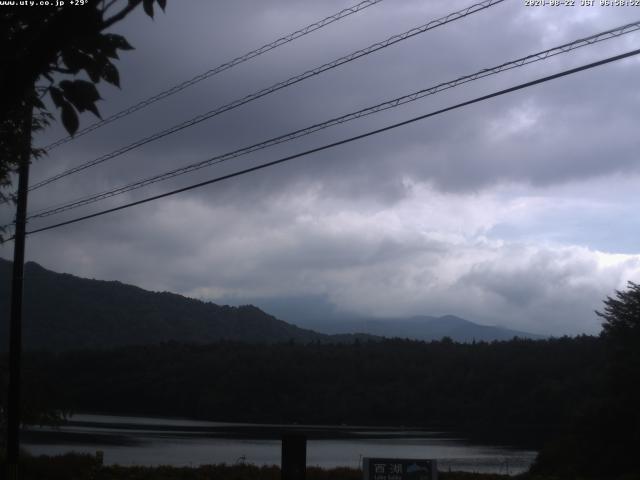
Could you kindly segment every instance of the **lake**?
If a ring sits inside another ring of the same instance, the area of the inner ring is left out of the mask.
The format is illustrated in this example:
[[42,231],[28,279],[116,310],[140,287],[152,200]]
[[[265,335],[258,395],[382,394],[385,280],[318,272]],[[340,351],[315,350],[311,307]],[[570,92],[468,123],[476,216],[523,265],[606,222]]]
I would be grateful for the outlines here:
[[56,428],[46,427],[30,428],[22,433],[22,446],[31,453],[53,455],[74,451],[94,454],[99,450],[103,451],[105,464],[194,466],[205,464],[244,462],[259,465],[280,465],[280,445],[279,436],[281,431],[302,431],[308,434],[307,465],[328,468],[340,466],[360,468],[362,457],[396,457],[437,459],[440,471],[455,470],[473,472],[518,474],[526,470],[535,458],[537,452],[504,446],[484,445],[470,442],[447,433],[406,428],[296,425],[292,426],[211,422],[177,419],[78,414],[71,417],[65,425]]

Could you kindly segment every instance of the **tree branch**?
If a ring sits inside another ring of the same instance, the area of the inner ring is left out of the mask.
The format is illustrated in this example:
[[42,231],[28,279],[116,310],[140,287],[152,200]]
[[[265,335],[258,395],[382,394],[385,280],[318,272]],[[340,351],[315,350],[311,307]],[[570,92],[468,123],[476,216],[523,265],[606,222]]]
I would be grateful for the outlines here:
[[51,67],[51,71],[53,71],[65,74],[74,74],[77,73],[69,69],[60,67]]
[[108,19],[104,20],[102,28],[103,30],[123,19],[133,10],[139,5],[141,0],[136,0],[135,3],[131,3],[129,4],[119,12],[114,15]]
[[108,2],[106,2],[103,0],[103,4],[102,13],[104,14],[114,5],[119,1],[117,0],[111,0]]

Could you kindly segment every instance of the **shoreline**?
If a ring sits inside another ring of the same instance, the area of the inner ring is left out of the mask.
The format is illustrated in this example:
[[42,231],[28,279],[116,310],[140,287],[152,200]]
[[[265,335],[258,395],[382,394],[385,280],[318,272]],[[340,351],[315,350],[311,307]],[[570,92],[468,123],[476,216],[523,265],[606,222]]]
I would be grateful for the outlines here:
[[79,414],[58,427],[32,427],[23,432],[23,446],[35,455],[60,455],[70,452],[92,454],[103,450],[105,465],[112,465],[156,467],[163,464],[175,467],[224,463],[232,464],[240,458],[257,466],[279,464],[281,452],[281,438],[284,433],[304,433],[307,437],[307,465],[328,469],[342,467],[358,467],[361,457],[422,458],[438,459],[443,469],[471,472],[499,473],[508,471],[518,473],[526,471],[535,459],[537,451],[503,443],[494,444],[482,442],[447,431],[431,431],[420,428],[382,426],[242,424],[203,422],[185,419],[168,419],[149,417],[119,417]]
[[[58,456],[36,456],[24,455],[21,462],[25,480],[44,478],[75,478],[79,480],[199,480],[211,479],[222,480],[281,480],[281,468],[275,465],[261,466],[243,463],[233,465],[221,463],[197,466],[159,466],[155,467],[133,466],[103,465],[101,457],[97,455],[79,454],[67,454]],[[346,467],[326,468],[306,466],[306,480],[363,480],[363,473],[361,469]],[[513,479],[534,480],[528,473],[516,475],[438,470],[439,480],[508,480]],[[536,480],[546,480],[541,477],[535,477]]]

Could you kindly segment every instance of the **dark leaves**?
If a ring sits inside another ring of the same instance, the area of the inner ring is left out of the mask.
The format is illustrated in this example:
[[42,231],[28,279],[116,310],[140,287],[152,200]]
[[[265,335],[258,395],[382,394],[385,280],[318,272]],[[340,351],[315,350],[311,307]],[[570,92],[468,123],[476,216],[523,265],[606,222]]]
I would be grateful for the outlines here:
[[62,91],[56,87],[51,87],[49,91],[50,94],[53,102],[56,107],[61,108],[64,103],[66,103]]
[[153,18],[154,14],[153,7],[154,0],[143,0],[143,8],[145,12],[149,17]]
[[[102,55],[108,58],[114,59],[118,59],[117,46],[111,38],[112,34],[103,34],[98,37],[97,42],[97,46],[101,51]],[[132,48],[126,41],[123,37],[119,37],[125,42],[127,46]],[[118,37],[117,35],[114,36]]]
[[46,108],[44,104],[39,98],[35,98],[33,101],[33,105],[35,109],[41,110],[45,110]]
[[115,34],[103,34],[104,42],[114,48],[121,50],[132,50],[134,49],[123,36]]
[[88,43],[81,49],[73,47],[63,51],[61,55],[63,61],[72,74],[76,74],[82,70],[85,71],[93,83],[97,83],[102,79],[116,86],[120,86],[118,70],[109,59],[118,57],[117,52],[118,48],[128,49],[132,48],[124,38],[117,35],[107,34],[98,36],[96,41],[90,44]]
[[89,60],[87,55],[81,52],[76,49],[71,48],[63,51],[61,55],[64,62],[68,69],[72,71],[75,75],[77,73],[82,69],[84,69]]
[[75,111],[71,105],[67,102],[62,104],[62,110],[61,117],[64,127],[68,131],[70,135],[74,135],[77,130],[79,126],[79,122],[78,117]]
[[97,83],[100,81],[101,75],[100,76],[101,68],[99,63],[89,56],[87,61],[83,68],[86,72],[90,78],[92,82]]
[[81,80],[76,80],[74,81],[63,81],[59,84],[64,94],[65,98],[73,104],[73,105],[79,112],[90,111],[100,118],[100,115],[94,103],[101,98],[94,84],[93,83]]
[[102,78],[109,83],[114,85],[120,87],[119,73],[117,69],[113,64],[109,62],[109,63],[105,64],[101,73]]
[[[95,86],[92,82],[81,80],[70,81],[66,80],[59,83],[59,87],[51,87],[49,90],[54,104],[61,109],[61,116],[63,124],[66,130],[72,135],[77,131],[79,124],[77,112],[89,111],[100,118],[100,114],[95,104],[101,98]],[[112,80],[118,81],[117,70]],[[106,74],[113,75],[113,72]]]
[[[111,33],[104,33],[105,19],[101,10],[97,8],[73,18],[77,21],[75,36],[79,40],[65,44],[57,52],[55,58],[48,65],[48,69],[41,72],[43,77],[54,83],[52,72],[75,75],[84,72],[90,81],[82,80],[65,80],[48,88],[53,104],[60,110],[62,122],[66,130],[73,135],[79,128],[79,114],[88,110],[100,118],[96,102],[101,98],[95,85],[103,80],[120,88],[120,78],[118,70],[112,61],[118,58],[119,50],[132,50],[133,47],[123,36]],[[154,3],[164,11],[168,0],[128,0],[129,7],[137,7],[141,5],[145,13],[150,17],[154,17]],[[40,110],[47,110],[41,103],[35,107]],[[3,175],[0,170],[0,180]]]

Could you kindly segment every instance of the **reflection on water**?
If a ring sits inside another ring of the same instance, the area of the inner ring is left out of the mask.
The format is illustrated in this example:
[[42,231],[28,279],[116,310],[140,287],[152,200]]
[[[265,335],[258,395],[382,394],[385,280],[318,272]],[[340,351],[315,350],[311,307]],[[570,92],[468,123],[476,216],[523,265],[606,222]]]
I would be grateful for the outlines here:
[[[259,465],[280,464],[280,452],[279,431],[286,427],[274,425],[240,424],[174,419],[93,415],[75,415],[69,423],[57,429],[45,428],[30,429],[24,433],[24,447],[33,454],[60,454],[72,451],[92,453],[102,449],[106,464],[195,466],[203,464],[247,462]],[[294,426],[300,430],[309,432],[307,463],[311,466],[330,467],[343,466],[360,468],[362,457],[438,458],[440,470],[459,470],[477,472],[518,474],[526,470],[535,457],[535,452],[531,451],[467,443],[460,439],[448,438],[445,433],[415,430],[340,426],[336,427]]]

